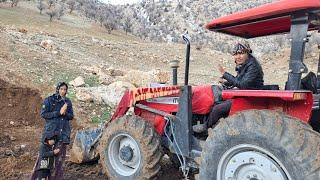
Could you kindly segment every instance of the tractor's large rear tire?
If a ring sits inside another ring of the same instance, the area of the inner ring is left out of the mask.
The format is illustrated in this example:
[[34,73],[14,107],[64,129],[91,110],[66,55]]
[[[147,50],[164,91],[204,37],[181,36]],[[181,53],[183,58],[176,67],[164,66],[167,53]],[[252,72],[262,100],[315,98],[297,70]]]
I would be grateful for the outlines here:
[[160,138],[152,126],[140,117],[136,116],[124,116],[111,123],[104,132],[99,144],[98,149],[100,156],[100,162],[102,165],[104,173],[110,178],[119,180],[120,179],[150,179],[156,177],[160,169],[160,162],[162,154],[160,143]]
[[217,180],[246,180],[255,180],[259,179],[268,180],[272,179],[305,180],[320,180],[320,137],[318,133],[312,130],[310,126],[294,118],[288,116],[282,113],[268,110],[251,110],[239,113],[225,119],[220,120],[219,124],[213,129],[209,130],[209,135],[203,148],[200,165],[200,180],[212,179]]

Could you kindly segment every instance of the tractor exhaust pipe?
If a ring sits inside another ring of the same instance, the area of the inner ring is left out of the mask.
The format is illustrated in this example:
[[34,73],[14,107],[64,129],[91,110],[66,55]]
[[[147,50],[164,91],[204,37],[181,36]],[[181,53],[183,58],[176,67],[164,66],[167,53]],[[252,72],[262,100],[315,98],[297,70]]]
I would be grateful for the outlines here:
[[177,72],[179,65],[179,61],[177,60],[173,60],[171,61],[170,62],[170,66],[172,69],[172,75],[173,79],[172,77],[173,82],[172,83],[173,85],[177,85],[178,84],[177,79]]
[[187,45],[186,54],[186,58],[185,73],[185,81],[184,85],[188,85],[189,69],[190,53],[190,38],[187,31],[182,35],[184,41],[185,41]]

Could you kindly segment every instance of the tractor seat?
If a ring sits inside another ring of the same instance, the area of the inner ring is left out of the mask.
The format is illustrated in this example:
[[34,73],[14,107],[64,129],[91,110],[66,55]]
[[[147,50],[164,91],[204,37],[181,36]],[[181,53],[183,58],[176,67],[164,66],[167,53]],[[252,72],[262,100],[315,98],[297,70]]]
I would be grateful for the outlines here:
[[279,90],[279,88],[280,90],[279,85],[265,85],[260,89],[263,90]]

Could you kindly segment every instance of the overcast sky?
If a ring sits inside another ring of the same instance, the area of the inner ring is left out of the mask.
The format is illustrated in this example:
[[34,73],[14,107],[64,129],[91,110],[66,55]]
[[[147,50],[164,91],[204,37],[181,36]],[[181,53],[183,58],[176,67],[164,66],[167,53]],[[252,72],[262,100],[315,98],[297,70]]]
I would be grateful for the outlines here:
[[141,1],[139,0],[102,0],[100,1],[107,2],[108,2],[112,4],[118,4],[116,5],[123,4],[121,5],[129,3],[130,4],[135,3]]

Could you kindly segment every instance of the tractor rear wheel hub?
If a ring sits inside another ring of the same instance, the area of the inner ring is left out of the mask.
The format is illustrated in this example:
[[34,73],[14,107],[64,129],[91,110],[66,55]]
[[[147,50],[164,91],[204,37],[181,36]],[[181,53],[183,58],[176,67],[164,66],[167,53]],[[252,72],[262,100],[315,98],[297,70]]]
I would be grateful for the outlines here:
[[133,156],[133,151],[131,147],[129,146],[125,146],[121,148],[120,151],[120,158],[125,161],[128,162],[131,160],[132,160]]
[[283,180],[287,180],[289,179],[286,175],[284,167],[277,158],[263,148],[248,144],[243,144],[234,147],[225,152],[220,161],[218,167],[218,177],[223,180],[267,180],[272,179]]
[[126,133],[120,133],[113,137],[107,150],[108,152],[108,159],[110,159],[110,163],[113,168],[117,171],[117,173],[122,175],[123,176],[130,176],[136,172],[139,169],[141,162],[142,164],[140,148],[134,138],[130,135]]

